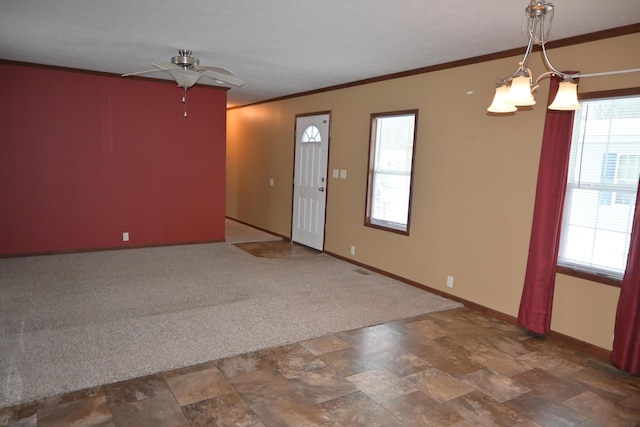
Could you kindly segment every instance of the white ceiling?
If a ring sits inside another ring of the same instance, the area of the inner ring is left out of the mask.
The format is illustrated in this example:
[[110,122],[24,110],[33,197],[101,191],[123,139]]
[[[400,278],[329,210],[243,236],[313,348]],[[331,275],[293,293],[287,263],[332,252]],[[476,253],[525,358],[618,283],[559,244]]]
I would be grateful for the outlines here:
[[[151,69],[151,62],[169,62],[179,49],[191,49],[202,65],[227,67],[247,83],[241,88],[233,88],[228,93],[230,105],[240,105],[506,50],[524,46],[527,40],[522,33],[523,19],[528,0],[495,0],[484,2],[469,0],[430,1],[426,0],[172,0],[0,0],[0,59],[12,60],[121,74]],[[555,40],[640,22],[640,2],[636,0],[554,0],[555,10],[551,39]],[[160,72],[151,75],[155,78],[170,78],[169,73]],[[199,82],[214,84],[213,80],[203,79]]]

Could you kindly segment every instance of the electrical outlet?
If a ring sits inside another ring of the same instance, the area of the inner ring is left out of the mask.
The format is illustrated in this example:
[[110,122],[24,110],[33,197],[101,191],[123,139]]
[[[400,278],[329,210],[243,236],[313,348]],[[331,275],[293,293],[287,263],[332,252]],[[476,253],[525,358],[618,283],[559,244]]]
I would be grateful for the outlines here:
[[446,286],[449,288],[453,288],[453,283],[454,279],[453,276],[448,275],[447,278]]
[[122,241],[125,242],[129,241],[129,232],[123,232],[122,235]]
[[354,256],[356,252],[356,248],[353,244],[350,249],[350,253],[353,257]]

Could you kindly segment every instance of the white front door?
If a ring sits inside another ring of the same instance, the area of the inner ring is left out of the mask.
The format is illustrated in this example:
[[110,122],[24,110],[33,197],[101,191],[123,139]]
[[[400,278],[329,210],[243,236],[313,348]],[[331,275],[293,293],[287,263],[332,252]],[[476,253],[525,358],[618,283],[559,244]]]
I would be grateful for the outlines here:
[[295,149],[295,167],[293,199],[292,241],[319,250],[323,250],[325,219],[329,138],[329,130],[330,114],[324,114],[296,116]]

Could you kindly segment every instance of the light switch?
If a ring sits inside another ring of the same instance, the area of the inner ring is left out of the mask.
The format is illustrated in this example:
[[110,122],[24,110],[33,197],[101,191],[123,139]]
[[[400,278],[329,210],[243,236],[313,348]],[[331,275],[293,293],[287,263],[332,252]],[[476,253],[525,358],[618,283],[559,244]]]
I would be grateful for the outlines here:
[[337,169],[333,169],[333,178],[339,178],[339,170]]
[[347,177],[347,170],[343,170],[345,169],[341,170],[340,171],[340,178],[342,179],[346,179]]

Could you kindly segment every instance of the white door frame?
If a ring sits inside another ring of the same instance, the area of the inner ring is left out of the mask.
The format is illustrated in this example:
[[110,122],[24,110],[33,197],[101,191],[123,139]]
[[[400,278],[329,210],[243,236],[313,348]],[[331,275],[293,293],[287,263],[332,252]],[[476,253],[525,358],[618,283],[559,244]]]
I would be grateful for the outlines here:
[[[326,220],[326,208],[328,180],[328,168],[330,124],[331,111],[325,111],[295,115],[294,170],[292,199],[292,216],[291,231],[292,241],[322,251],[324,247],[324,239]],[[315,126],[319,132],[319,143],[311,142],[302,143],[302,135],[309,126]],[[301,155],[304,149],[305,155]]]

